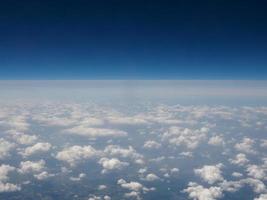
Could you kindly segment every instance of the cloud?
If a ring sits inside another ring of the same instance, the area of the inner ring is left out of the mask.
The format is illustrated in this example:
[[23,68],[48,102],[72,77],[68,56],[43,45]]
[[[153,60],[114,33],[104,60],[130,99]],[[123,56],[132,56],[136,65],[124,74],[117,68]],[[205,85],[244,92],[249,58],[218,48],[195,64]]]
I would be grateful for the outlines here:
[[224,141],[222,137],[220,136],[214,136],[210,138],[208,142],[208,144],[215,146],[219,146],[223,145]]
[[256,200],[267,200],[267,194],[262,194],[258,197],[253,199]]
[[50,143],[36,143],[35,145],[25,148],[26,149],[22,152],[21,153],[22,155],[26,157],[29,156],[30,156],[34,154],[45,152],[49,151],[52,146]]
[[38,138],[36,135],[29,135],[21,133],[16,133],[14,134],[13,135],[13,139],[18,143],[24,145],[29,145],[34,143]]
[[13,148],[14,150],[15,144],[10,142],[9,142],[2,138],[0,138],[0,159],[3,159],[9,156],[10,154],[10,152]]
[[107,189],[107,186],[105,185],[99,185],[98,188],[98,190],[103,190]]
[[171,126],[168,131],[163,134],[163,139],[167,139],[169,142],[171,144],[179,146],[180,145],[184,145],[188,148],[191,149],[195,149],[199,144],[202,141],[206,138],[206,135],[209,130],[207,127],[202,127],[201,129],[197,129],[193,130],[188,128],[182,128],[175,126]]
[[248,178],[241,181],[245,184],[251,185],[250,186],[254,189],[252,190],[256,193],[259,193],[266,192],[266,188],[264,183],[260,180],[251,178]]
[[18,185],[10,183],[4,183],[0,182],[0,193],[5,192],[12,192],[21,190],[21,187]]
[[250,176],[256,179],[265,179],[267,180],[267,178],[265,177],[267,177],[266,173],[267,169],[265,169],[259,166],[255,165],[249,165],[247,168],[248,176]]
[[56,154],[56,158],[59,160],[69,163],[72,166],[74,166],[80,162],[87,159],[90,159],[97,156],[99,153],[99,152],[89,145],[87,146],[79,146],[75,145],[64,149]]
[[84,173],[80,173],[78,177],[70,177],[70,180],[73,181],[79,181],[86,177],[86,174]]
[[38,174],[35,174],[34,177],[39,180],[44,180],[49,178],[55,176],[55,174],[50,174],[46,171],[44,171]]
[[238,178],[243,176],[243,174],[238,172],[234,172],[233,171],[232,176]]
[[144,148],[149,149],[157,149],[161,147],[161,144],[155,141],[151,140],[147,141],[146,141],[144,145]]
[[123,179],[119,179],[117,182],[121,187],[126,189],[138,192],[142,190],[143,189],[143,185],[141,183],[133,181],[128,182],[128,183]]
[[222,164],[218,164],[216,165],[206,165],[199,169],[195,169],[194,171],[196,175],[199,175],[202,179],[210,184],[212,184],[218,181],[222,181],[223,179],[222,175],[221,174],[221,170]]
[[8,175],[10,172],[15,171],[16,168],[12,166],[4,164],[0,165],[0,193],[5,192],[12,192],[20,190],[21,188],[20,186],[15,184],[9,183],[7,182],[9,179]]
[[243,138],[243,139],[241,143],[237,143],[235,146],[235,149],[242,152],[251,154],[255,154],[256,153],[253,149],[253,144],[255,143],[253,139],[247,137]]
[[223,195],[222,191],[220,187],[216,187],[204,188],[203,186],[196,184],[198,183],[190,182],[187,188],[183,190],[184,192],[188,193],[190,199],[199,200],[215,200],[221,198]]
[[104,169],[102,170],[102,174],[103,173],[113,170],[120,170],[129,165],[129,163],[120,161],[119,159],[115,158],[110,158],[112,159],[106,158],[102,158],[99,160],[99,164],[101,164]]
[[128,158],[133,160],[137,163],[143,163],[142,158],[143,160],[143,156],[141,154],[137,153],[135,149],[131,146],[130,146],[127,148],[123,148],[117,145],[109,145],[104,149],[104,153],[109,156],[114,156],[124,158]]
[[24,174],[27,173],[34,173],[42,171],[45,167],[45,163],[46,164],[44,160],[41,160],[37,161],[22,161],[20,164],[20,169],[18,170],[19,172]]
[[267,148],[267,139],[262,139],[261,142],[260,146],[263,148]]
[[94,195],[88,198],[90,199],[87,200],[111,200],[111,197],[107,195],[106,195],[103,197]]
[[0,166],[0,182],[7,181],[9,179],[8,174],[10,172],[15,170],[15,167],[9,165],[3,164],[1,165]]
[[76,126],[72,128],[66,129],[61,132],[66,133],[83,136],[91,138],[106,137],[122,137],[127,136],[127,132],[121,130],[102,128],[95,128],[84,126],[80,125],[82,126]]
[[219,183],[219,184],[223,191],[231,192],[235,192],[239,190],[239,189],[245,185],[252,187],[252,188],[255,193],[259,193],[266,192],[266,188],[264,183],[260,180],[252,178],[246,178],[236,181],[228,181],[224,180],[223,182]]
[[152,173],[148,174],[145,178],[146,181],[151,181],[149,182],[155,181],[160,179],[158,176]]
[[138,117],[130,117],[122,116],[124,117],[116,116],[110,116],[112,117],[108,117],[107,119],[110,124],[123,125],[144,125],[149,123],[144,119],[141,118],[137,116]]
[[27,121],[27,117],[22,115],[20,116],[11,116],[10,118],[6,120],[6,124],[9,129],[14,129],[18,131],[19,132],[23,132],[28,130],[30,126],[30,125]]
[[239,154],[237,154],[235,158],[236,159],[229,159],[230,163],[241,166],[243,166],[249,162],[249,161],[246,156],[245,154],[241,153]]

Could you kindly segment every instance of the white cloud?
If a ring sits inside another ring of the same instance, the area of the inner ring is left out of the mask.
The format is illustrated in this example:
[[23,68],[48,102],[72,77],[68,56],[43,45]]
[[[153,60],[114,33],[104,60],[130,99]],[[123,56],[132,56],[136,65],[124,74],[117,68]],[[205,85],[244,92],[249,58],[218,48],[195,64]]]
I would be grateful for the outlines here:
[[241,153],[239,154],[237,154],[235,158],[236,159],[229,159],[229,161],[233,164],[241,166],[243,166],[249,162],[249,161],[246,156],[245,154]]
[[242,182],[247,184],[250,185],[253,189],[253,190],[255,193],[259,193],[266,192],[266,188],[264,183],[260,180],[251,178],[246,178],[248,179],[244,179]]
[[15,167],[8,165],[3,164],[1,165],[0,166],[0,182],[6,181],[10,178],[8,178],[8,173],[15,170]]
[[267,194],[262,194],[258,197],[253,199],[256,200],[267,200]]
[[243,138],[243,139],[241,143],[237,143],[235,146],[236,150],[246,153],[250,153],[252,154],[256,153],[253,149],[253,144],[255,143],[253,139],[247,137]]
[[38,137],[35,135],[31,135],[25,134],[22,132],[16,131],[18,130],[11,129],[13,130],[9,130],[5,132],[8,133],[13,139],[14,141],[15,139],[16,143],[24,145],[29,145],[33,143],[37,140]]
[[85,159],[89,159],[97,156],[98,154],[99,156],[99,152],[89,145],[87,146],[79,146],[75,145],[64,149],[56,154],[56,158],[59,160],[64,161],[68,163],[72,166],[74,166]]
[[180,170],[177,168],[172,168],[171,171],[171,173],[178,173]]
[[66,129],[61,132],[66,133],[83,136],[91,138],[106,137],[122,137],[127,136],[127,132],[121,130],[102,128],[94,128],[86,126],[80,125],[81,126],[76,126],[72,128]]
[[3,164],[1,165],[0,166],[0,193],[5,192],[11,192],[20,190],[21,188],[20,186],[15,184],[5,182],[9,180],[8,173],[9,175],[9,172],[15,171],[16,168],[12,166]]
[[267,139],[262,139],[261,142],[260,146],[263,148],[267,148]]
[[124,117],[116,116],[111,116],[113,117],[108,117],[108,119],[107,119],[110,124],[123,125],[141,125],[148,124],[148,122],[144,119],[139,118],[141,117],[130,117],[122,116]]
[[221,170],[222,164],[218,164],[216,165],[206,165],[199,169],[195,169],[194,171],[196,175],[199,175],[202,179],[210,184],[212,184],[218,181],[222,181],[223,179],[222,175],[221,174]]
[[144,148],[149,149],[157,149],[161,147],[161,144],[155,141],[151,140],[147,141],[146,141],[144,145]]
[[99,185],[98,188],[98,190],[103,190],[107,189],[107,186],[105,185]]
[[84,173],[80,173],[78,177],[70,177],[70,180],[73,181],[79,181],[86,177],[86,174]]
[[10,152],[13,148],[14,150],[15,144],[13,143],[11,143],[7,141],[2,138],[0,138],[0,159],[3,159],[9,156],[10,154]]
[[238,178],[243,176],[243,174],[238,172],[234,172],[233,171],[232,176]]
[[145,178],[146,181],[155,181],[160,179],[158,176],[152,173],[148,174]]
[[215,146],[221,146],[224,142],[223,138],[220,136],[216,136],[218,135],[211,137],[208,142],[208,144]]
[[4,183],[0,182],[0,193],[5,192],[12,192],[21,190],[21,187],[18,185],[10,183]]
[[19,132],[23,132],[28,130],[30,126],[28,122],[27,121],[27,117],[22,115],[20,116],[11,116],[7,121],[6,119],[6,124],[10,129],[14,129],[18,131]]
[[229,181],[225,180],[223,181],[219,184],[223,191],[231,192],[235,192],[239,190],[245,183],[244,184],[243,180],[237,181]]
[[143,159],[143,156],[141,154],[137,153],[135,149],[131,146],[130,146],[127,148],[121,148],[120,146],[116,145],[109,145],[104,149],[104,153],[108,155],[109,156],[114,156],[124,158],[128,158],[132,159],[136,162]]
[[55,176],[54,174],[50,174],[46,171],[44,171],[38,174],[35,174],[34,177],[39,180],[44,180],[49,178]]
[[15,136],[14,134],[13,137],[17,143],[25,145],[33,144],[37,139],[38,137],[35,135],[19,134]]
[[122,169],[130,164],[126,162],[123,162],[119,160],[116,158],[110,158],[112,159],[106,158],[102,158],[99,160],[99,164],[101,164],[103,168],[104,168],[102,172],[104,173],[111,170],[118,170]]
[[142,190],[143,189],[143,185],[141,183],[133,181],[127,183],[124,179],[119,179],[117,183],[123,188],[134,191],[138,192]]
[[248,175],[256,179],[265,179],[267,177],[266,173],[267,169],[265,169],[259,166],[255,165],[249,165],[247,168]]
[[140,193],[135,191],[131,191],[131,192],[126,193],[123,195],[127,198],[135,198],[139,200],[142,199],[140,197]]
[[183,152],[179,153],[180,156],[187,157],[193,157],[193,152]]
[[194,149],[198,146],[200,142],[202,142],[206,137],[207,132],[208,134],[209,129],[205,127],[203,127],[200,129],[192,130],[188,128],[183,128],[185,129],[175,126],[171,126],[168,131],[163,134],[163,139],[167,139],[167,141],[171,144],[179,146],[180,145],[185,145],[187,148]]
[[40,160],[38,161],[22,161],[20,164],[20,169],[18,171],[21,173],[34,173],[42,171],[45,167],[45,162],[44,160]]
[[45,152],[49,151],[52,145],[49,143],[36,143],[35,145],[25,148],[26,149],[22,152],[21,153],[22,155],[26,157],[29,156],[30,156],[37,153]]
[[188,193],[189,197],[190,198],[196,200],[215,200],[220,198],[223,196],[222,191],[220,187],[216,187],[204,188],[203,186],[196,184],[198,183],[190,182],[187,188],[183,190],[184,192]]

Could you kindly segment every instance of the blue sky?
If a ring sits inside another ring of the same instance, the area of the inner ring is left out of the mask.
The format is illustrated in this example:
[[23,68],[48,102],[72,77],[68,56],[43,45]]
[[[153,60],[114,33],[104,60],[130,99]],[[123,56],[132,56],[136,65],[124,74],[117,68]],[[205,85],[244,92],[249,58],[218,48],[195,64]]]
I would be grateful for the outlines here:
[[29,0],[25,1],[12,0],[1,4],[0,13],[0,55],[1,59],[0,68],[0,79],[266,79],[267,75],[266,61],[267,43],[266,37],[267,33],[267,27],[266,4],[261,1],[134,1],[84,1],[80,0],[74,1],[33,1]]

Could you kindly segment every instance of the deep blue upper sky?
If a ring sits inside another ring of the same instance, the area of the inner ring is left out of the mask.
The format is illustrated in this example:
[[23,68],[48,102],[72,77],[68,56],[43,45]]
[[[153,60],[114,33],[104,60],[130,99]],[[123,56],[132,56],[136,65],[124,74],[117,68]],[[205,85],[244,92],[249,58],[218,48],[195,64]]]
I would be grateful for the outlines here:
[[172,1],[164,0],[160,1],[154,0],[149,1],[127,0],[61,0],[9,0],[0,2],[0,79],[267,79],[267,1],[253,0],[216,0],[204,1],[194,0]]

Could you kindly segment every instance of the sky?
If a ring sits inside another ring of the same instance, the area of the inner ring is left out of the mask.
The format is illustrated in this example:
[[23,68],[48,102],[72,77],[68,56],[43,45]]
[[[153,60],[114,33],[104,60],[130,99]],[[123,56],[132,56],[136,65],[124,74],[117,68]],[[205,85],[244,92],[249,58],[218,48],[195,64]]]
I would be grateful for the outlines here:
[[205,1],[169,1],[107,0],[90,1],[80,0],[50,0],[45,1],[37,0],[10,0],[1,2],[0,9],[0,79],[243,79],[258,80],[267,78],[267,25],[267,5],[265,1],[256,0],[246,1],[242,0],[230,1],[215,0]]

